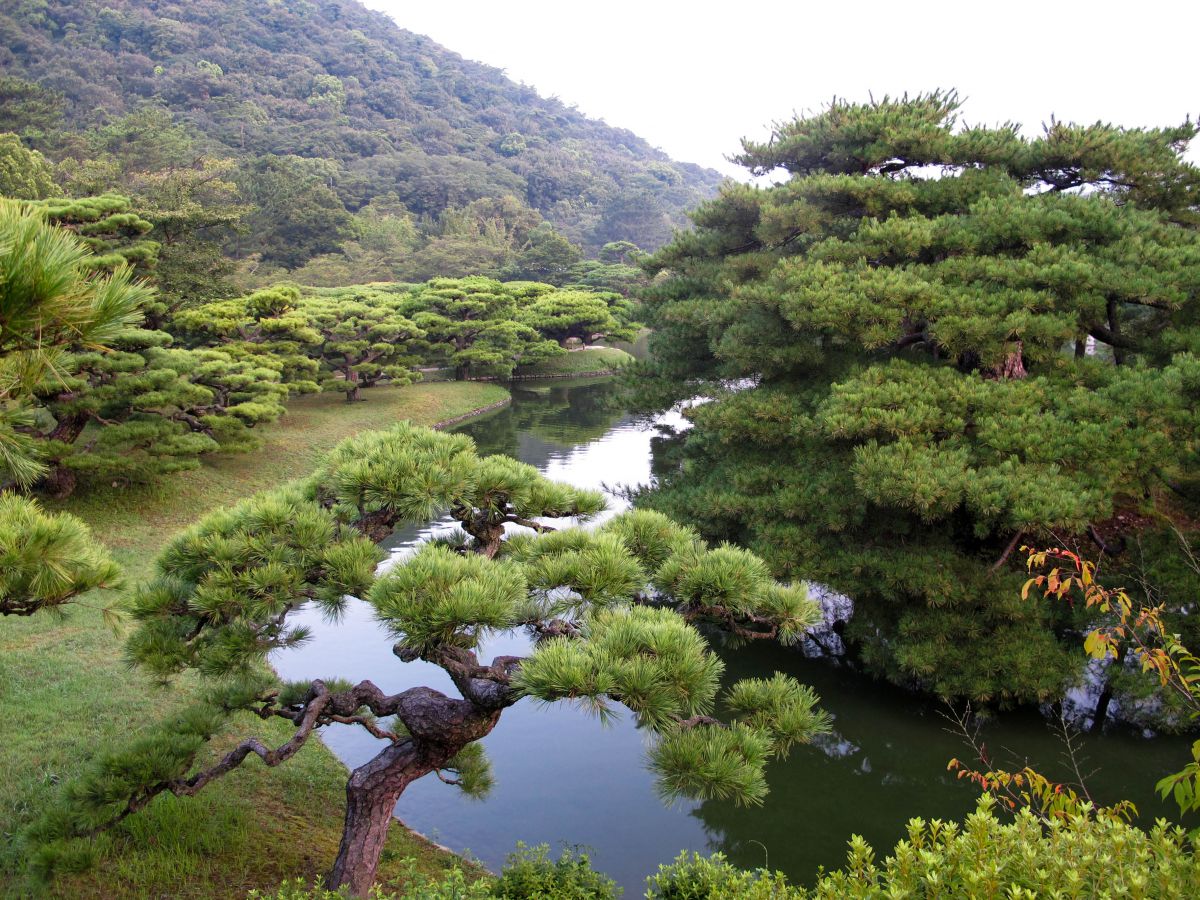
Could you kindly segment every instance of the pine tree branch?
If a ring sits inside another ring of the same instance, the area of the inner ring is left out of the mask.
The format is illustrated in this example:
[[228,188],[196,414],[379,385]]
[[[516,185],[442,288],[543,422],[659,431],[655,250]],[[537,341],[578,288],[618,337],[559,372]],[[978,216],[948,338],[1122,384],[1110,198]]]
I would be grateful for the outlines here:
[[328,717],[328,721],[344,724],[361,726],[371,734],[378,739],[398,743],[403,740],[402,736],[381,728],[369,718],[364,716],[343,716],[334,714]]
[[1024,530],[1018,530],[1014,535],[999,558],[992,566],[990,572],[997,572],[1008,560],[1020,541],[1024,534]]
[[556,532],[557,528],[542,524],[534,520],[521,517],[514,514],[510,514],[506,517],[506,521],[514,523],[534,530],[539,534]]
[[1117,333],[1102,325],[1094,324],[1088,327],[1088,334],[1098,340],[1113,347],[1133,351],[1138,351],[1142,348],[1139,343],[1123,335]]
[[257,755],[267,766],[277,766],[294,756],[308,740],[331,696],[323,682],[314,681],[310,689],[309,697],[299,718],[297,731],[285,743],[273,750],[256,737],[247,738],[223,756],[218,763],[187,778],[172,779],[149,785],[131,797],[124,808],[109,819],[94,827],[77,832],[75,836],[87,838],[93,837],[117,824],[129,816],[141,810],[160,794],[168,791],[177,796],[193,796],[214,780],[234,770],[252,754]]
[[689,729],[701,726],[709,726],[723,728],[729,728],[728,724],[718,719],[709,716],[701,715],[697,715],[684,719],[677,719],[677,726],[683,729]]
[[398,643],[392,650],[402,661],[412,661],[419,658],[439,666],[449,674],[456,687],[465,700],[484,710],[493,711],[500,710],[512,705],[518,698],[511,688],[512,677],[523,661],[523,657],[511,656],[498,656],[487,666],[481,665],[473,652],[464,648],[442,646],[421,654]]
[[[708,620],[714,621],[726,630],[738,637],[748,640],[775,640],[778,636],[778,625],[766,617],[749,614],[743,614],[722,606],[698,606],[686,605],[677,609],[685,620],[689,622]],[[764,631],[746,626],[764,626]]]

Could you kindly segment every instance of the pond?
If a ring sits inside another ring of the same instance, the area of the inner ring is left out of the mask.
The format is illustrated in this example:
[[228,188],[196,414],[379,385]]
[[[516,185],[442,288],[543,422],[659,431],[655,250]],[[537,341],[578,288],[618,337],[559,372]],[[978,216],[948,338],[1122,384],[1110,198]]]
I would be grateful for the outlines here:
[[[497,870],[517,843],[586,846],[596,866],[617,880],[630,896],[641,896],[645,877],[683,850],[722,851],[738,866],[779,868],[796,881],[810,884],[818,866],[836,867],[844,861],[847,840],[853,832],[865,836],[882,856],[902,836],[908,818],[959,818],[973,809],[976,793],[945,768],[952,757],[971,757],[960,738],[950,733],[939,705],[786,648],[758,645],[722,653],[729,680],[784,672],[814,686],[834,720],[834,733],[815,746],[801,747],[768,768],[770,793],[762,807],[743,808],[719,802],[662,804],[644,764],[644,736],[626,716],[607,726],[565,702],[549,706],[523,701],[507,711],[484,743],[497,783],[486,799],[473,801],[430,775],[408,787],[395,812],[410,827]],[[481,453],[506,453],[536,466],[548,476],[586,487],[633,485],[651,480],[654,439],[681,419],[671,414],[654,420],[630,416],[614,405],[613,384],[603,381],[514,384],[512,406],[458,427],[477,441]],[[440,669],[423,663],[401,664],[391,652],[391,640],[363,602],[353,600],[344,619],[335,625],[302,611],[315,635],[308,645],[274,655],[272,661],[283,678],[369,678],[389,693],[424,684],[452,694],[449,680]],[[1082,737],[1082,768],[1097,802],[1132,798],[1146,823],[1173,811],[1153,793],[1154,782],[1189,759],[1190,739],[1111,735]],[[997,716],[984,729],[982,738],[999,763],[1018,766],[1028,761],[1052,777],[1067,779],[1061,742],[1035,710]],[[380,745],[361,728],[335,725],[322,733],[327,744],[351,767],[377,754]],[[524,652],[530,646],[523,634],[508,634],[491,641],[479,656]],[[449,525],[449,521],[394,536],[390,548],[397,554]],[[624,508],[624,500],[612,498],[613,510]]]

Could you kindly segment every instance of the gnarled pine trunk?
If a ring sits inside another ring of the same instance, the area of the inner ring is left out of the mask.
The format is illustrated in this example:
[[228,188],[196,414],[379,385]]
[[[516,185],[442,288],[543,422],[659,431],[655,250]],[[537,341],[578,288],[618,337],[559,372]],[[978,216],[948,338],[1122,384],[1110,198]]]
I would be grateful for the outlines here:
[[353,897],[366,897],[374,884],[378,866],[396,803],[406,787],[413,781],[432,771],[434,767],[425,762],[411,740],[388,748],[352,773],[346,788],[347,802],[344,829],[338,855],[327,880],[329,889],[347,888]]
[[73,493],[77,485],[77,477],[75,471],[60,463],[53,464],[43,478],[40,486],[47,493],[56,499],[65,499]]
[[347,785],[347,805],[343,833],[338,855],[327,879],[327,886],[334,890],[344,887],[355,897],[366,897],[373,886],[396,802],[409,784],[421,777],[443,768],[467,745],[486,736],[498,721],[501,708],[514,702],[511,694],[505,690],[495,694],[493,708],[485,708],[466,700],[449,698],[432,689],[416,688],[404,693],[411,698],[399,715],[413,737],[387,747],[369,762],[353,771]]
[[1005,360],[991,370],[991,377],[1000,380],[1017,380],[1025,378],[1027,374],[1023,357],[1023,341],[1018,340],[1006,356]]

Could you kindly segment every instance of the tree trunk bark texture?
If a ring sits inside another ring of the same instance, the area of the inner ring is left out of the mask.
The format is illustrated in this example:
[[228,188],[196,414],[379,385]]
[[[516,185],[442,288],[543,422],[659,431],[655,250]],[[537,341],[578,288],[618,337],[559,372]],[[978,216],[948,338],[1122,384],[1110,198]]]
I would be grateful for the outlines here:
[[347,802],[343,833],[338,855],[327,879],[327,886],[333,890],[345,887],[353,897],[367,897],[375,882],[377,870],[397,801],[409,783],[434,770],[424,761],[411,741],[387,749],[352,773],[346,788]]
[[54,499],[65,499],[73,493],[77,485],[77,476],[73,470],[62,464],[54,464],[45,476],[41,485]]
[[[404,693],[409,699],[398,714],[413,737],[389,746],[367,763],[352,772],[346,788],[347,802],[343,833],[338,855],[327,879],[327,887],[334,890],[345,887],[353,897],[367,897],[375,882],[378,866],[397,801],[409,784],[430,773],[446,767],[464,747],[490,733],[500,716],[500,709],[514,701],[508,691],[499,695],[497,707],[489,710],[467,700],[449,698],[432,689],[416,688]],[[470,687],[469,678],[461,682]]]
[[1010,351],[1003,362],[992,370],[993,377],[998,380],[1017,380],[1025,378],[1027,374],[1023,358],[1023,341],[1016,341],[1014,350]]

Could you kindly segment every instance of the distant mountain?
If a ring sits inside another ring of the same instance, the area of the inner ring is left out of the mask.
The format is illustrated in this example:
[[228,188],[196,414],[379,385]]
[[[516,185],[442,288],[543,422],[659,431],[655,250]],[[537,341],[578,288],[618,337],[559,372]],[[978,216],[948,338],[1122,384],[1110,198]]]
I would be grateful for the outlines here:
[[0,3],[0,69],[63,93],[68,124],[76,130],[96,125],[156,101],[202,136],[205,151],[241,159],[284,154],[338,161],[331,185],[350,213],[392,191],[416,216],[432,216],[480,198],[513,195],[543,215],[565,235],[593,250],[610,241],[628,240],[650,250],[686,223],[685,212],[713,192],[723,176],[713,170],[674,161],[627,130],[611,127],[505,77],[500,70],[465,59],[425,37],[403,30],[385,15],[348,0],[7,0]]

